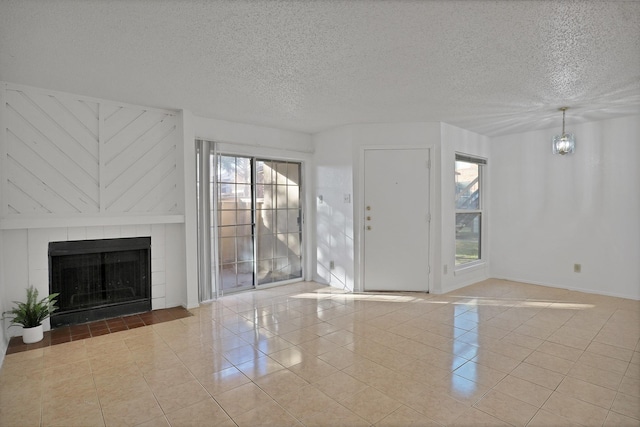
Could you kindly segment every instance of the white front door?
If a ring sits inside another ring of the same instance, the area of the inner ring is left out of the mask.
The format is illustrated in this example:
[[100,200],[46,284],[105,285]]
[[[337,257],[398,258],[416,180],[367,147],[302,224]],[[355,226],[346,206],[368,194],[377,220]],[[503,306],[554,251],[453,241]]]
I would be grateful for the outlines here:
[[364,273],[363,282],[365,291],[417,291],[428,292],[429,285],[429,149],[365,149],[364,154]]

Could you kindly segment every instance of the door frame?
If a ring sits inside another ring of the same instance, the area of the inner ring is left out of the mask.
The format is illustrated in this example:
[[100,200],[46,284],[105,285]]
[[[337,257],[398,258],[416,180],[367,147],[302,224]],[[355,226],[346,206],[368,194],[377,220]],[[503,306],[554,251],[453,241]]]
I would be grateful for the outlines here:
[[[312,253],[309,245],[315,232],[312,222],[307,217],[307,206],[311,206],[312,198],[312,193],[307,187],[311,181],[311,171],[309,166],[312,162],[312,157],[310,153],[268,148],[262,146],[247,144],[240,144],[229,142],[214,142],[214,140],[202,138],[195,139],[205,139],[215,146],[215,155],[221,155],[247,157],[265,160],[284,161],[301,163],[300,177],[303,182],[300,191],[300,201],[302,212],[302,277],[264,284],[258,286],[254,284],[253,290],[266,289],[283,285],[314,280],[310,272],[313,271],[309,254]],[[212,280],[213,293],[217,299],[225,295],[222,291],[219,268]],[[218,223],[216,215],[212,224],[217,236]],[[210,151],[210,155],[214,155],[213,147]],[[217,245],[217,237],[214,245]]]
[[365,176],[365,152],[368,150],[397,150],[420,149],[427,150],[429,162],[428,172],[429,180],[429,215],[430,215],[429,228],[428,283],[427,292],[431,292],[434,275],[434,264],[433,260],[435,247],[434,244],[434,231],[435,227],[434,214],[435,191],[436,191],[434,170],[436,166],[434,160],[435,146],[431,145],[365,145],[360,147],[359,154],[357,178],[358,176],[358,191],[354,199],[355,207],[354,211],[355,258],[357,261],[356,273],[354,283],[354,292],[364,292],[364,231],[365,223],[364,219],[365,215],[364,198]]

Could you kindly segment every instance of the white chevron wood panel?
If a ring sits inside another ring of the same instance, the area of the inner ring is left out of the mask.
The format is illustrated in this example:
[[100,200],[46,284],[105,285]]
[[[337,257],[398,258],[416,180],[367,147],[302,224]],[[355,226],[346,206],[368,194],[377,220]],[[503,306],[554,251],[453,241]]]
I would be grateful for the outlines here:
[[[8,203],[15,210],[21,213],[38,212],[41,206],[53,213],[96,213],[99,209],[98,160],[98,141],[94,133],[97,129],[97,119],[84,123],[70,111],[73,107],[64,107],[78,101],[61,96],[47,95],[34,91],[8,90],[6,94],[6,116],[7,128],[6,133],[8,173],[7,179],[33,201],[32,207],[26,212],[12,205],[12,197],[10,192]],[[35,180],[24,181],[17,178],[29,173]],[[47,207],[57,207],[52,210]]]
[[[158,204],[148,202],[155,197],[159,197],[164,198],[172,195],[166,190],[175,188],[176,170],[175,162],[171,155],[176,149],[172,149],[170,152],[141,175],[139,180],[133,182],[129,181],[131,185],[125,188],[118,186],[115,192],[117,197],[113,199],[113,202],[107,206],[107,212],[127,212],[154,211]],[[170,207],[168,212],[174,212],[176,207]],[[111,196],[111,192],[107,191],[107,201]]]
[[110,107],[104,106],[105,111],[101,113],[104,120],[104,128],[101,135],[102,139],[105,143],[109,143],[114,138],[124,129],[126,129],[142,115],[144,114],[144,110],[140,110],[121,106]]
[[[8,166],[15,165],[14,174],[9,176],[8,180],[21,185],[22,190],[41,205],[45,206],[54,205],[66,206],[68,207],[51,213],[67,213],[98,212],[97,195],[97,189],[95,185],[91,186],[81,173],[62,169],[56,165],[48,158],[37,151],[37,145],[32,146],[15,137],[12,133],[8,133],[8,151],[7,160]],[[46,192],[38,193],[38,187],[29,185],[21,181],[15,172],[18,167],[36,178],[41,186],[50,190]],[[83,190],[88,187],[92,196]],[[7,172],[11,173],[12,169],[7,167]],[[8,203],[11,205],[11,198]]]
[[[147,202],[157,192],[167,195],[171,194],[170,190],[177,185],[176,163],[177,133],[177,117],[171,113],[147,110],[136,111],[132,108],[118,110],[109,119],[105,119],[105,126],[108,136],[101,148],[101,156],[104,161],[103,181],[104,187],[104,196],[103,205],[106,212],[156,212],[160,205]],[[177,202],[175,205],[164,212],[176,212]],[[116,130],[115,125],[121,127]]]
[[[98,199],[97,186],[98,182],[96,178],[98,171],[97,159],[88,159],[74,160],[82,157],[77,153],[68,154],[57,145],[49,140],[45,135],[38,131],[26,121],[19,119],[13,122],[13,126],[7,131],[7,141],[10,148],[8,155],[15,158],[18,151],[28,148],[30,153],[23,154],[26,158],[22,164],[26,168],[33,169],[37,164],[46,163],[46,167],[55,170],[60,176],[60,182],[55,179],[46,184],[56,186],[66,182],[74,182],[81,192],[91,198],[97,207]],[[14,117],[14,112],[10,110],[6,115],[10,118]],[[33,159],[34,163],[28,159]]]
[[[55,190],[46,184],[41,177],[44,175],[34,168],[31,170],[20,165],[15,158],[9,157],[7,164],[7,170],[10,176],[9,185],[10,191],[14,191],[12,199],[12,207],[17,211],[27,213],[52,213],[56,212],[73,213],[79,213],[78,209],[68,203],[62,198],[55,194]],[[31,204],[25,204],[28,200]]]
[[24,215],[105,214],[112,215],[132,213],[163,214],[177,214],[179,196],[177,187],[180,178],[177,172],[178,147],[181,142],[178,130],[180,117],[172,111],[151,109],[14,85],[7,84],[0,87],[4,92],[4,140],[2,177],[6,194],[3,200],[4,210],[8,216],[17,217]]
[[27,194],[13,182],[9,180],[7,187],[8,196],[11,200],[11,205],[9,206],[10,212],[15,214],[24,213],[51,213],[48,209],[38,203],[37,201]]
[[[98,147],[97,136],[91,133],[86,126],[79,122],[74,122],[72,118],[68,116],[68,111],[63,110],[63,106],[59,101],[55,104],[51,97],[42,97],[37,94],[27,93],[20,91],[8,91],[7,98],[7,105],[10,112],[21,118],[24,125],[28,126],[42,138],[62,152],[80,167],[90,167],[85,163],[91,163],[97,165]],[[10,125],[16,122],[9,120]],[[69,105],[72,102],[65,99]]]
[[[176,129],[175,121],[165,120],[167,115],[151,114],[146,114],[139,117],[137,126],[130,126],[128,131],[123,131],[119,136],[104,144],[101,154],[105,162],[105,185],[109,186],[124,173],[141,160],[152,150],[164,150],[176,144],[171,137]],[[142,125],[144,130],[139,130]]]

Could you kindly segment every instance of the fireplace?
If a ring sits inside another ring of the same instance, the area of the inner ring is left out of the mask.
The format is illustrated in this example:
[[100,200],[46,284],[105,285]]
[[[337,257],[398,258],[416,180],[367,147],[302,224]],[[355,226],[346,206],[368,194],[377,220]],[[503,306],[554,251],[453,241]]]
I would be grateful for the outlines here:
[[53,242],[49,242],[49,288],[51,293],[59,292],[58,303],[59,308],[51,317],[51,327],[77,324],[114,317],[138,313],[151,310],[151,286],[150,237]]

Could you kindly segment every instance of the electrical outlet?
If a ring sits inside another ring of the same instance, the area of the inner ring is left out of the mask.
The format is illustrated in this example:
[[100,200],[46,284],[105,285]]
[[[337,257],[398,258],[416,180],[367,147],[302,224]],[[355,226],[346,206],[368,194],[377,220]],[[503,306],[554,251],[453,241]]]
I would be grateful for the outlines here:
[[329,267],[330,269],[331,270],[335,269],[335,265],[334,261],[330,261]]
[[581,271],[581,264],[574,264],[574,272],[576,273],[580,273]]

